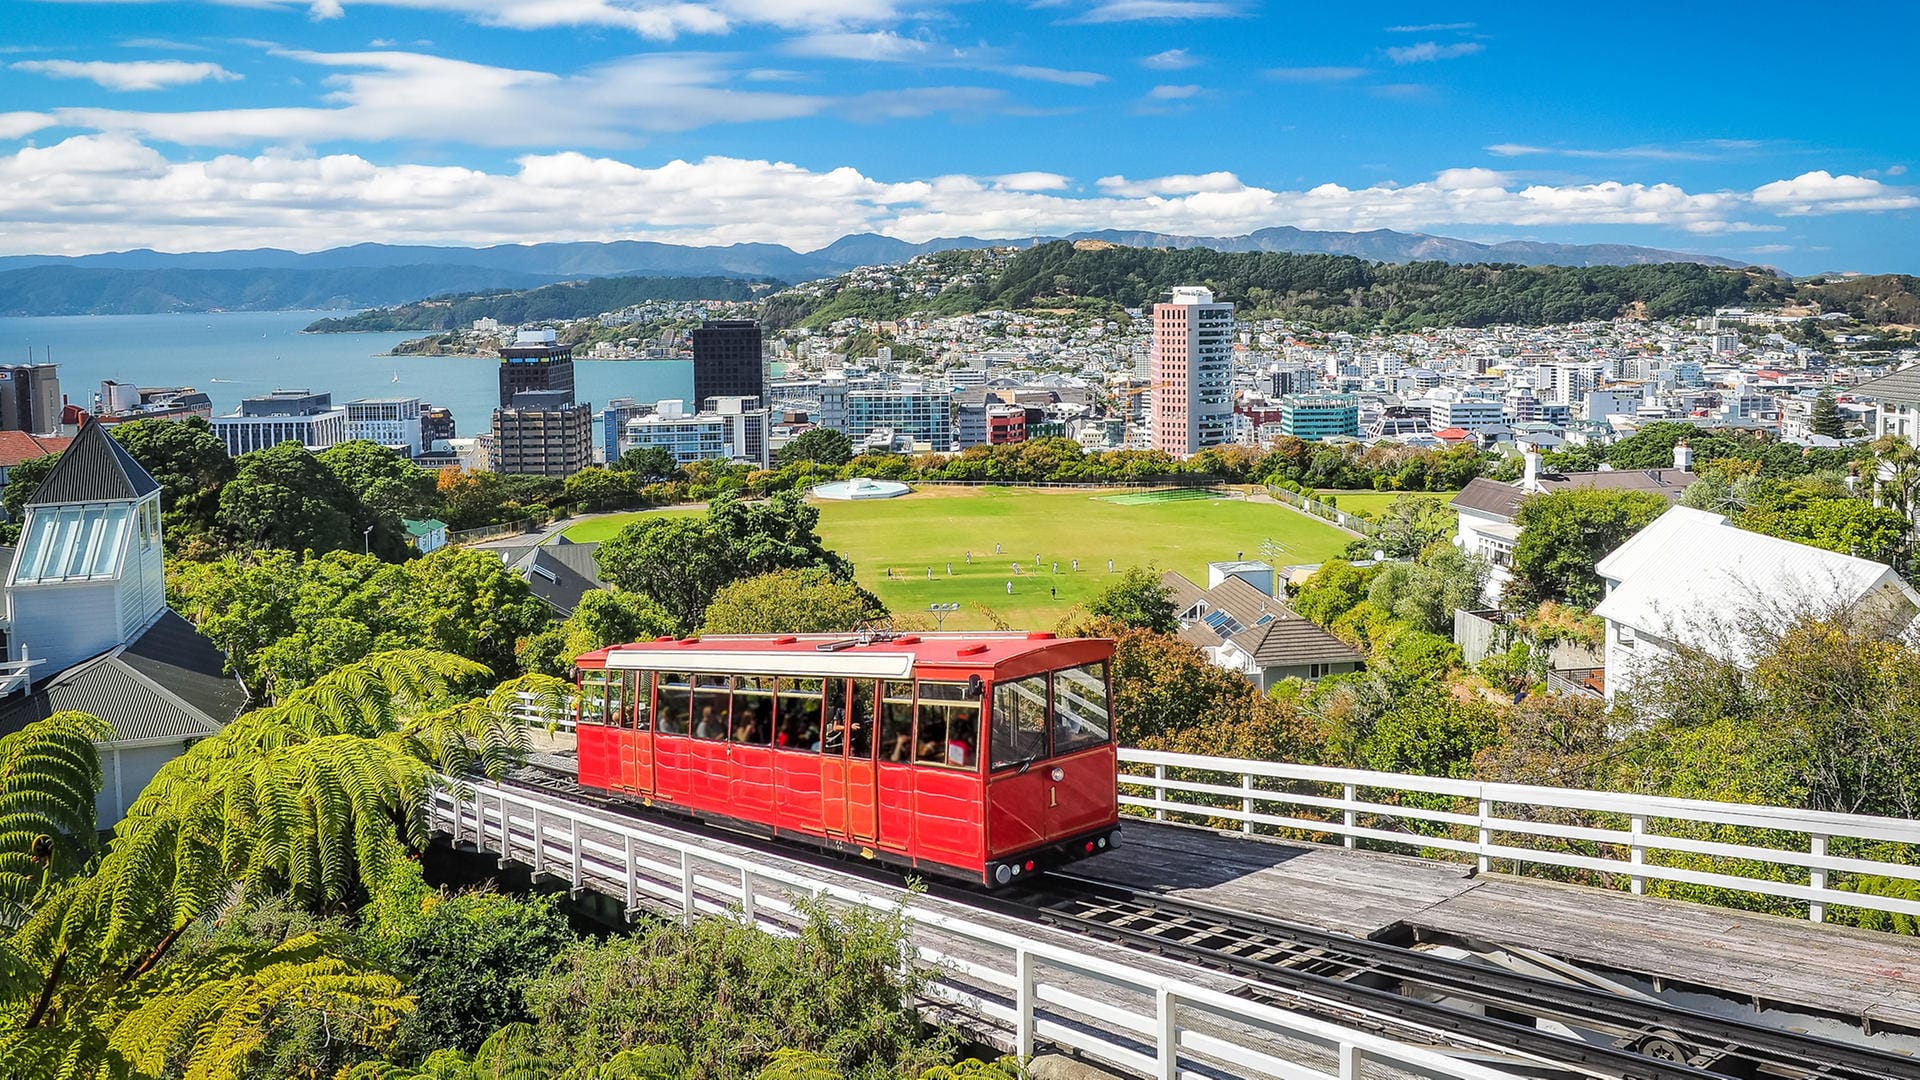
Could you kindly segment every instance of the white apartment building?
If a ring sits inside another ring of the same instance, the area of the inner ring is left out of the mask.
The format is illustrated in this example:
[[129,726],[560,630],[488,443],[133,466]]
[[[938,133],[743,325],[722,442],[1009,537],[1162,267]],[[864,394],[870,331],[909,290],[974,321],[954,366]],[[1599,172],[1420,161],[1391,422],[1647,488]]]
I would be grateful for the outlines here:
[[770,411],[759,407],[756,397],[715,397],[715,412],[692,412],[682,400],[665,400],[657,402],[653,413],[628,419],[618,446],[622,454],[631,450],[657,446],[666,448],[682,466],[700,460],[743,460],[764,468],[770,464],[768,437]]
[[346,440],[366,440],[400,451],[410,457],[423,451],[421,400],[417,397],[398,397],[394,398],[367,398],[346,402]]
[[1481,398],[1463,398],[1455,400],[1434,400],[1431,411],[1431,429],[1438,430],[1455,427],[1476,433],[1504,426],[1506,422],[1505,406],[1501,400]]
[[346,440],[347,410],[336,408],[304,415],[230,415],[213,417],[211,423],[214,433],[219,436],[232,456],[267,448],[286,442],[296,442],[316,453]]
[[950,450],[954,444],[953,401],[949,392],[908,384],[896,390],[858,390],[846,392],[844,432],[856,441],[882,429],[889,429],[898,437],[908,438],[917,443],[923,442],[936,451]]

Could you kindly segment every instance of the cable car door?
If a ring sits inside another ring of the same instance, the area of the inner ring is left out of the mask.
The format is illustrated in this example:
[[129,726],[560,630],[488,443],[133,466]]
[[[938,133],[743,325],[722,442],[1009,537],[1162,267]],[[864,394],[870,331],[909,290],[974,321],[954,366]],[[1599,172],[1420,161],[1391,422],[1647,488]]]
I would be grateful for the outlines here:
[[830,836],[858,843],[874,843],[877,839],[877,774],[873,756],[873,727],[876,704],[875,685],[867,680],[828,680],[825,686],[827,721],[821,750],[823,827]]
[[620,734],[620,783],[625,790],[642,795],[651,795],[653,790],[653,764],[651,718],[651,692],[652,672],[630,671],[623,674],[619,707],[614,714],[618,719]]

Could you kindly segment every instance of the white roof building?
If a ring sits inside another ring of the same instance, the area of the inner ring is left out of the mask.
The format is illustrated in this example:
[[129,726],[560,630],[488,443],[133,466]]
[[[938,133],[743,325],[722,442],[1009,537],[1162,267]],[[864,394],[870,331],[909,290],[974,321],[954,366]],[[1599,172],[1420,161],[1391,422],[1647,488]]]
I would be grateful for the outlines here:
[[1675,506],[1595,565],[1608,591],[1594,613],[1605,620],[1605,689],[1609,701],[1632,690],[1636,681],[1683,648],[1697,649],[1744,667],[1751,664],[1756,646],[1801,618],[1854,610],[1888,617],[1893,633],[1913,637],[1920,631],[1920,595],[1886,564],[1739,529],[1721,515]]

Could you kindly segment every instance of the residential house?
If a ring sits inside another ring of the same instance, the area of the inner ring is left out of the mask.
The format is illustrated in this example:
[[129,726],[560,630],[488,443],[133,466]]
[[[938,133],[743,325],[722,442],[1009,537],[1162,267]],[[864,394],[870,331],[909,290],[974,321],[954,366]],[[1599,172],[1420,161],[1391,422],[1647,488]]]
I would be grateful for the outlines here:
[[43,435],[36,436],[22,431],[10,430],[0,430],[0,492],[4,490],[13,469],[26,462],[64,451],[72,440],[66,437]]
[[1211,587],[1203,589],[1177,572],[1164,573],[1161,581],[1170,591],[1181,626],[1178,637],[1202,650],[1216,666],[1241,674],[1263,692],[1286,678],[1314,679],[1359,670],[1366,657],[1305,618],[1256,584],[1263,577],[1269,589],[1273,580],[1273,567],[1263,563],[1214,564],[1210,569]]
[[1695,478],[1691,467],[1691,450],[1683,443],[1675,447],[1675,466],[1670,469],[1628,470],[1604,469],[1590,472],[1556,473],[1544,470],[1539,453],[1530,447],[1524,451],[1524,476],[1510,484],[1477,477],[1450,501],[1458,519],[1455,543],[1467,553],[1483,556],[1492,568],[1483,597],[1489,604],[1497,606],[1512,576],[1512,553],[1521,531],[1515,521],[1522,503],[1530,496],[1564,490],[1649,491],[1676,503]]
[[1853,611],[1884,620],[1888,633],[1913,639],[1920,634],[1920,594],[1886,564],[1739,529],[1721,515],[1675,506],[1595,565],[1608,591],[1594,612],[1605,621],[1605,696],[1610,700],[1630,694],[1648,674],[1687,647],[1745,666],[1751,662],[1756,638],[1783,631],[1797,618]]
[[402,519],[402,525],[408,536],[408,543],[423,555],[432,553],[446,546],[448,542],[448,528],[446,523],[433,518],[422,520]]
[[550,544],[509,547],[499,550],[510,571],[526,580],[532,593],[547,603],[559,620],[569,617],[586,593],[607,587],[600,577],[596,556],[599,543],[574,543],[562,536]]
[[223,652],[165,604],[159,485],[98,422],[87,421],[27,504],[18,549],[0,549],[9,568],[5,584],[5,663],[0,665],[0,735],[64,710],[84,711],[107,721],[114,734],[97,744],[104,777],[96,807],[99,826],[111,827],[160,768],[199,739],[215,734],[245,710],[248,690],[226,670]]

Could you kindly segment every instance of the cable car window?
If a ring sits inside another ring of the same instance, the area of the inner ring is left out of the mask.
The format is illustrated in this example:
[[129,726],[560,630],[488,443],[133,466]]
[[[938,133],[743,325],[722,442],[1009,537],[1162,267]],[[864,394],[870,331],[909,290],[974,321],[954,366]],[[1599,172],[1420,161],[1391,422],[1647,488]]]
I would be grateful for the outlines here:
[[884,683],[881,708],[880,748],[882,761],[905,763],[913,761],[913,683],[905,681],[889,681]]
[[728,738],[728,721],[730,702],[730,677],[715,675],[694,675],[692,696],[693,700],[692,715],[694,719],[693,733],[696,738],[722,740]]
[[649,731],[651,726],[651,715],[650,711],[652,671],[629,671],[624,674],[623,684],[624,702],[624,712],[610,710],[609,715],[619,717],[615,722],[630,726],[637,731]]
[[827,679],[823,686],[823,712],[825,723],[822,734],[822,752],[830,754],[841,754],[845,747],[844,739],[846,727],[847,682],[843,679]]
[[766,746],[772,743],[776,679],[771,676],[738,676],[735,681],[733,700],[733,716],[730,736],[733,742],[745,745]]
[[778,683],[777,707],[779,720],[775,741],[776,747],[789,750],[820,751],[822,747],[821,723],[822,713],[822,679],[781,678]]
[[851,682],[852,694],[848,732],[849,756],[854,759],[872,760],[874,756],[874,721],[877,684],[869,680],[855,680]]
[[1048,676],[1044,674],[1023,679],[996,682],[993,689],[991,744],[992,766],[996,770],[1021,765],[1046,755],[1047,745]]
[[691,676],[685,673],[673,673],[661,672],[657,679],[657,720],[659,733],[673,735],[685,735],[689,733],[691,714]]
[[981,706],[978,699],[968,699],[966,683],[923,682],[918,683],[916,762],[920,764],[968,770],[977,769]]
[[1104,744],[1110,740],[1110,707],[1106,667],[1105,663],[1092,663],[1055,672],[1053,678],[1053,753],[1059,755]]
[[610,672],[599,669],[584,669],[580,672],[579,687],[579,702],[576,722],[582,724],[602,724],[613,722],[610,718],[617,714],[609,693]]

